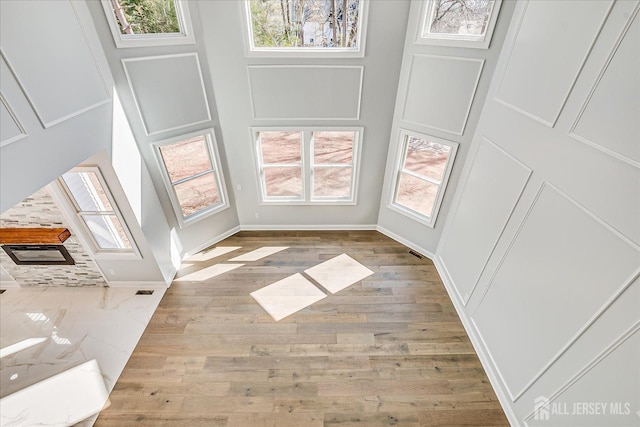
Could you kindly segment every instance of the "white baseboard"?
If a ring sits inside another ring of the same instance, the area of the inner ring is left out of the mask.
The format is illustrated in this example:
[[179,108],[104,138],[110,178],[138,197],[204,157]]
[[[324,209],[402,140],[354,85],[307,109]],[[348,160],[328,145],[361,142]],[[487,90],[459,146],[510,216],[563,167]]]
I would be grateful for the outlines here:
[[0,288],[19,288],[20,286],[17,281],[13,280],[9,280],[11,281],[0,281]]
[[241,231],[345,231],[368,230],[376,230],[376,225],[374,224],[341,225],[328,225],[324,224],[312,225],[274,225],[252,224],[241,225]]
[[470,318],[468,318],[464,310],[464,305],[457,292],[456,288],[443,263],[439,256],[436,256],[432,259],[441,278],[452,302],[468,336],[493,388],[511,426],[522,426],[511,405],[512,403],[508,393],[503,384],[481,338],[477,333]]
[[112,281],[108,283],[108,287],[117,288],[125,288],[156,289],[160,288],[165,289],[169,286],[163,281]]
[[426,249],[406,239],[383,227],[378,224],[375,229],[377,231],[396,241],[425,256],[433,261],[435,257],[433,253]]

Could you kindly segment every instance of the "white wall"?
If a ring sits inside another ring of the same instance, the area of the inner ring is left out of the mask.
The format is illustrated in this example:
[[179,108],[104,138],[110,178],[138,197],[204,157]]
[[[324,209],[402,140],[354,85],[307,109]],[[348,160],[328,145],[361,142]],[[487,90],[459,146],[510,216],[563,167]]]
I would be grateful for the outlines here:
[[[515,2],[503,2],[499,12],[497,23],[488,49],[421,44],[417,37],[423,16],[422,10],[423,2],[417,1],[411,3],[411,10],[406,32],[404,49],[386,163],[384,185],[381,196],[378,224],[380,230],[427,255],[435,253],[450,207],[481,111],[510,20]],[[396,169],[397,150],[401,148],[400,129],[417,132],[455,142],[459,144],[456,156],[440,210],[433,229],[389,207],[393,196],[393,182]]]
[[[513,425],[637,425],[640,407],[639,342],[640,316],[640,166],[637,155],[640,145],[638,122],[640,115],[640,22],[638,1],[600,1],[541,1],[519,2],[473,140],[470,152],[436,255],[436,263],[459,313]],[[578,402],[609,404],[602,415],[560,415],[558,410],[566,406],[570,412]],[[549,401],[550,420],[536,420],[535,401]],[[611,413],[611,403],[621,404],[622,414]]]
[[87,13],[85,3],[36,1],[2,1],[0,5],[1,27],[0,91],[4,100],[2,122],[3,132],[0,153],[0,210],[5,211],[100,149],[110,150],[111,140],[110,118],[112,85],[107,65],[100,61],[100,45],[95,34],[83,27]]
[[[237,228],[238,220],[235,209],[226,209],[206,218],[180,228],[169,198],[153,148],[154,142],[209,128],[214,128],[226,181],[229,183],[229,170],[217,115],[216,103],[210,77],[206,51],[203,47],[201,22],[209,23],[209,17],[200,16],[197,2],[186,2],[191,12],[196,43],[183,45],[122,48],[116,48],[103,7],[98,1],[86,2],[114,79],[116,89],[137,144],[148,175],[143,181],[143,192],[140,196],[145,200],[146,218],[152,222],[158,219],[158,213],[169,221],[153,238],[161,240],[166,255],[176,264],[181,256],[201,249],[213,243]],[[234,196],[229,184],[228,192],[230,203],[234,206]],[[168,241],[172,249],[167,252],[165,246]],[[150,201],[156,194],[159,201]]]
[[[216,98],[230,175],[229,186],[233,193],[240,223],[243,228],[374,228],[377,221],[382,180],[392,116],[409,3],[408,1],[370,1],[367,27],[366,50],[364,58],[281,58],[247,57],[245,53],[245,27],[240,25],[245,18],[243,5],[241,1],[201,2],[197,3]],[[357,206],[261,206],[250,126],[364,126]],[[299,79],[303,74],[317,76],[319,83],[310,88]],[[359,84],[360,66],[364,68],[361,94]],[[263,66],[284,66],[276,69]]]

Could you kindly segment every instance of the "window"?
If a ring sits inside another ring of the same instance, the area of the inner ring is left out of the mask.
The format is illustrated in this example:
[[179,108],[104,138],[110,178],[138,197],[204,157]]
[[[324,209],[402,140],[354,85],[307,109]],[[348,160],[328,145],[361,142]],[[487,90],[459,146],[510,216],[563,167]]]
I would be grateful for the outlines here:
[[228,207],[225,195],[224,185],[220,171],[218,155],[214,141],[213,132],[197,133],[161,142],[156,145],[156,151],[168,192],[181,227],[189,223],[207,216]]
[[354,128],[306,129],[254,129],[254,135],[259,169],[260,185],[263,203],[308,204],[306,203],[355,204],[357,173],[357,159],[362,131]]
[[362,56],[364,52],[364,37],[367,0],[245,0],[250,54],[262,54],[273,55],[278,53],[320,56],[329,56],[336,54],[343,56]]
[[488,49],[491,38],[501,3],[501,0],[428,0],[424,2],[423,20],[419,30],[418,43],[445,45]]
[[401,150],[399,150],[397,173],[395,179],[391,207],[398,211],[408,215],[433,228],[457,148],[456,143],[416,134],[406,131],[401,131]]
[[84,229],[88,231],[87,235],[91,238],[89,243],[94,254],[108,254],[135,253],[132,238],[124,223],[99,169],[95,167],[78,167],[64,174],[59,181],[73,205]]
[[102,0],[103,5],[115,43],[119,48],[179,44],[189,44],[194,43],[193,33],[187,3],[183,0]]

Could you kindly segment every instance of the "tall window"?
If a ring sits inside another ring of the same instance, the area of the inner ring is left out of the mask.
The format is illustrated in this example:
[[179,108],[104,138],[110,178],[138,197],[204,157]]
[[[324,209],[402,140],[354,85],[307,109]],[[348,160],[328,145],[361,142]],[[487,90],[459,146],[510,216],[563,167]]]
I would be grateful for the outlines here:
[[267,202],[300,204],[311,203],[350,204],[355,203],[358,147],[361,134],[361,129],[306,129],[274,130],[268,129],[254,130],[258,163],[262,201]]
[[132,241],[129,231],[124,226],[117,208],[100,172],[97,167],[78,167],[64,174],[60,181],[70,199],[83,226],[89,233],[94,253],[112,253],[134,252]]
[[488,48],[502,0],[427,0],[424,4],[423,20],[418,38],[419,43],[451,45],[465,47]]
[[157,152],[165,181],[175,212],[181,226],[228,207],[224,191],[217,153],[214,142],[212,133],[198,133],[181,138],[160,142],[157,146]]
[[399,152],[398,165],[391,207],[416,219],[421,222],[433,227],[444,192],[457,147],[456,143],[412,133],[405,131],[401,131],[401,148]]
[[280,52],[313,53],[326,52],[356,53],[363,52],[364,29],[366,0],[245,0],[250,44],[250,52],[265,52],[275,53]]
[[154,45],[181,44],[194,43],[193,35],[187,3],[182,0],[102,0],[103,7],[107,16],[114,40],[118,47],[136,47]]

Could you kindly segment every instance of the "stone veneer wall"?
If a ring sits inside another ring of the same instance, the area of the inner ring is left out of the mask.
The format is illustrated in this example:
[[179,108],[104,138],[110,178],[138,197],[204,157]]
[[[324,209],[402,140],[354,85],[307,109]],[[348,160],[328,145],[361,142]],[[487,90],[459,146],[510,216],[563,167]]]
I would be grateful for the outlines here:
[[68,228],[71,232],[71,237],[64,242],[64,246],[75,261],[76,265],[61,265],[57,266],[45,265],[38,266],[16,265],[4,251],[0,249],[0,263],[19,285],[24,287],[65,286],[69,287],[98,286],[107,286],[105,280],[87,251],[76,238],[72,229],[65,221],[62,213],[45,187],[41,189],[15,206],[0,215],[0,227],[35,227],[52,228],[61,227]]

